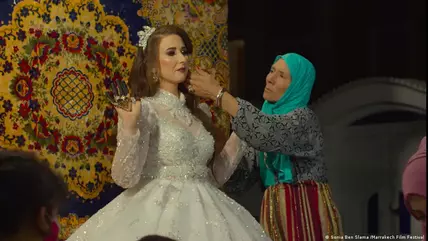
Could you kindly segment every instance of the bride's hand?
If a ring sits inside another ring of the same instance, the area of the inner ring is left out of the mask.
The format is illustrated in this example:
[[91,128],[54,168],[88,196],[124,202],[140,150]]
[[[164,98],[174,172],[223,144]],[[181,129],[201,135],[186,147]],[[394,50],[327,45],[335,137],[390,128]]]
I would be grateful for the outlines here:
[[124,130],[131,133],[136,131],[137,127],[137,123],[138,119],[141,114],[141,101],[137,101],[129,96],[129,92],[125,82],[121,80],[110,83],[110,90],[106,94],[107,97],[114,106],[117,112],[120,119],[122,119],[123,125]]
[[137,121],[141,114],[141,101],[134,101],[136,102],[130,104],[131,106],[131,111],[128,111],[118,107],[115,107],[119,117],[120,118],[122,119],[122,126],[124,130],[130,134],[132,134],[136,132],[137,128]]

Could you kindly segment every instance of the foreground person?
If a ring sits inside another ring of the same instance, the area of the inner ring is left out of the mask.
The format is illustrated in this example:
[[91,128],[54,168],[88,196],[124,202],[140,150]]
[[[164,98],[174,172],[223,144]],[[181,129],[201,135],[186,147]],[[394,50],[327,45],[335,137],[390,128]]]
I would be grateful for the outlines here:
[[421,142],[415,154],[409,159],[407,164],[403,173],[402,182],[402,187],[405,203],[407,208],[412,216],[419,221],[422,225],[422,231],[424,236],[423,240],[426,240],[426,184],[427,180],[426,173],[426,137],[424,137]]
[[30,153],[23,152],[7,151],[1,150],[0,155],[0,212],[2,216],[0,223],[0,241],[57,241],[59,234],[58,211],[61,205],[66,198],[67,192],[66,186],[61,177],[57,176],[49,167],[46,163],[43,163]]

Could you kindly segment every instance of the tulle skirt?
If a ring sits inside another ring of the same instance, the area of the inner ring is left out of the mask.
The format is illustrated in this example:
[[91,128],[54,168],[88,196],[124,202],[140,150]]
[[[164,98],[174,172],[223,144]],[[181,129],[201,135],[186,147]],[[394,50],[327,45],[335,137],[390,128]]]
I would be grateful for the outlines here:
[[154,234],[165,236],[176,240],[197,241],[251,241],[270,240],[264,232],[260,225],[249,212],[209,182],[187,181],[175,181],[159,179],[143,181],[139,186],[125,191],[93,216],[66,240],[71,241],[135,241],[144,236]]

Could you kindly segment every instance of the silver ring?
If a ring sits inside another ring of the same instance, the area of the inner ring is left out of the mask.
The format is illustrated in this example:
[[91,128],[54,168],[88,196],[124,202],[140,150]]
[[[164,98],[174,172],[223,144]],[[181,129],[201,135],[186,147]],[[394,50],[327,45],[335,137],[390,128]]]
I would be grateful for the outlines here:
[[194,90],[192,86],[190,85],[188,86],[188,90],[190,93],[194,93]]

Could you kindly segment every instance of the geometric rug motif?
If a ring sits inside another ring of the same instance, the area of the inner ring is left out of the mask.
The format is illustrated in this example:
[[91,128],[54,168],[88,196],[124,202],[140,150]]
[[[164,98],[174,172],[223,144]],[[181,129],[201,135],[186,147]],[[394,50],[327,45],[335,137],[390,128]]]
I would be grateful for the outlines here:
[[[70,199],[80,200],[80,203],[90,203],[99,199],[107,187],[111,187],[112,181],[110,174],[111,161],[115,150],[117,115],[105,97],[105,90],[112,80],[127,79],[136,48],[129,43],[128,27],[119,17],[107,15],[98,0],[42,0],[38,1],[24,0],[14,6],[11,24],[0,26],[0,147],[34,151],[64,178],[70,191]],[[66,236],[87,219],[70,212],[61,218],[62,238]]]

